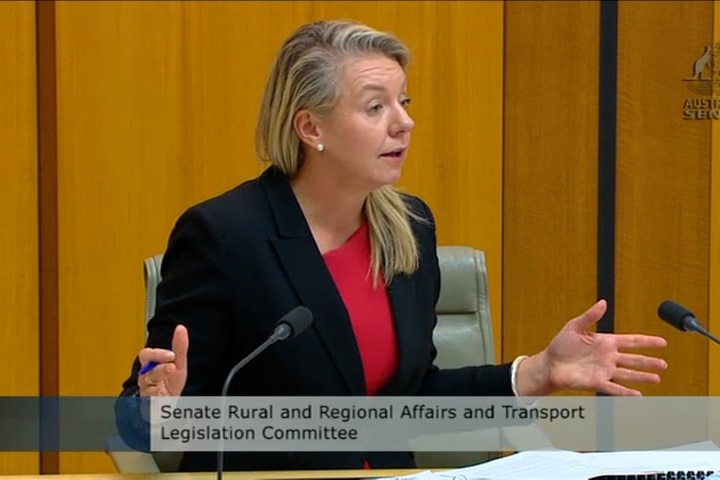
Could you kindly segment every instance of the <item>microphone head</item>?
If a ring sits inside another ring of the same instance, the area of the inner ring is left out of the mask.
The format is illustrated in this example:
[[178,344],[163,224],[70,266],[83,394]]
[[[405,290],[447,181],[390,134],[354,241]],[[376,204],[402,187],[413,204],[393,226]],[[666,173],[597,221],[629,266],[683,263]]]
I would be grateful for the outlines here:
[[278,321],[276,329],[284,325],[290,329],[289,335],[285,336],[283,334],[283,339],[292,338],[303,332],[305,330],[312,324],[313,316],[310,310],[304,306],[297,306],[285,315]]
[[688,323],[684,320],[689,317],[694,319],[694,314],[684,307],[670,300],[663,301],[658,308],[658,316],[665,321],[674,327],[682,331],[688,331]]

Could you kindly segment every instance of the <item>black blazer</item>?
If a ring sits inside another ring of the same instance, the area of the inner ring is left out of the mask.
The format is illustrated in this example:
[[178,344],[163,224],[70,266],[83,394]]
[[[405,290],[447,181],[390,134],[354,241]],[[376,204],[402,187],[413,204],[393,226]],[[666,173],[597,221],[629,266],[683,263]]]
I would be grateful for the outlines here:
[[[182,322],[189,330],[188,377],[183,396],[218,396],[229,369],[269,337],[278,319],[298,305],[305,305],[313,312],[314,322],[306,332],[289,341],[273,345],[243,369],[233,380],[230,396],[361,396],[366,394],[363,370],[349,317],[285,175],[271,166],[259,178],[248,181],[221,195],[194,206],[181,215],[170,236],[162,267],[162,281],[158,287],[156,316],[149,322],[147,346],[169,348],[174,327]],[[414,274],[397,276],[388,287],[397,335],[399,362],[397,372],[379,394],[399,396],[469,396],[512,395],[508,365],[469,367],[441,371],[433,365],[436,352],[431,339],[436,320],[434,311],[440,288],[434,220],[426,203],[410,195],[404,197],[412,210],[427,220],[411,222],[420,248],[420,267]],[[260,470],[362,468],[365,458],[374,468],[401,468],[414,466],[411,453],[358,452],[246,453],[227,452],[225,456],[226,470]],[[181,468],[186,471],[215,470],[215,454],[186,452]],[[135,391],[139,364],[136,358],[122,395],[130,395]],[[117,422],[122,436],[132,445],[133,430],[122,419]]]

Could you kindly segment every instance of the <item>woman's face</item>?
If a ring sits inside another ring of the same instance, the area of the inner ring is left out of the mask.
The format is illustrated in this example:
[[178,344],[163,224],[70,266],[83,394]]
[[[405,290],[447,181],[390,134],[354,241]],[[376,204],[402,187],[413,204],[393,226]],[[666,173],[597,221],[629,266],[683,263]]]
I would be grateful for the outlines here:
[[317,120],[317,142],[324,146],[323,152],[315,156],[323,162],[323,172],[336,176],[345,185],[347,181],[363,190],[372,190],[384,185],[393,184],[399,180],[410,142],[410,136],[414,123],[406,109],[408,102],[405,72],[395,60],[379,55],[369,55],[347,59],[342,65],[338,98],[332,110]]

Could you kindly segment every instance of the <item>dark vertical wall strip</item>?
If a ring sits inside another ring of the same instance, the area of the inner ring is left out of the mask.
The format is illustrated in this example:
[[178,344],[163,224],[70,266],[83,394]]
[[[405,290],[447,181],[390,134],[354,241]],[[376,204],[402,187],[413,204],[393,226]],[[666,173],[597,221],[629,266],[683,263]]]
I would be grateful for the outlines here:
[[[40,394],[44,397],[59,395],[58,362],[58,241],[57,178],[56,67],[55,56],[55,1],[36,1],[37,96],[38,148],[39,246],[40,350]],[[41,446],[58,445],[58,412],[45,409],[41,413]],[[40,452],[40,474],[59,474],[59,457],[58,452]],[[44,405],[54,405],[58,402],[40,402]]]
[[600,1],[599,99],[598,132],[598,197],[597,288],[598,298],[607,298],[608,306],[607,314],[600,320],[597,328],[599,332],[614,332],[614,281],[615,259],[615,204],[616,116],[618,17],[618,5],[616,1]]
[[[618,15],[618,6],[616,1],[601,1],[600,6],[599,96],[598,115],[598,167],[597,290],[598,298],[606,298],[608,305],[607,312],[597,325],[597,331],[610,333],[614,331],[614,287],[615,257],[615,203],[616,127]],[[612,404],[603,404],[603,408],[599,409],[596,424],[596,439],[599,445],[613,445],[614,433]]]

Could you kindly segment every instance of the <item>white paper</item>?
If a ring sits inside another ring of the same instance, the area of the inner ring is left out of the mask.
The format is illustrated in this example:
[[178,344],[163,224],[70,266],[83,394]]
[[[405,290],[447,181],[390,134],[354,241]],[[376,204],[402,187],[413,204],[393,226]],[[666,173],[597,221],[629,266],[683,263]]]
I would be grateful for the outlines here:
[[451,480],[495,480],[554,479],[558,480],[573,479],[579,479],[586,480],[592,472],[584,455],[580,453],[568,451],[529,451],[498,459],[471,467],[436,473],[437,478]]
[[583,454],[591,458],[592,463],[599,471],[604,467],[613,469],[610,473],[619,472],[624,470],[630,473],[639,473],[644,471],[659,472],[686,470],[720,471],[720,451],[686,451],[666,450],[664,451],[631,451]]
[[389,477],[385,477],[380,479],[375,480],[436,480],[438,477],[433,473],[429,469],[424,471],[413,474],[402,476]]
[[635,451],[596,453],[580,453],[569,451],[550,450],[522,452],[474,466],[434,473],[426,472],[413,476],[396,478],[410,478],[414,480],[541,480],[585,480],[605,474],[637,474],[687,470],[696,471],[700,470],[720,472],[720,451],[678,451],[674,450],[654,451]]

